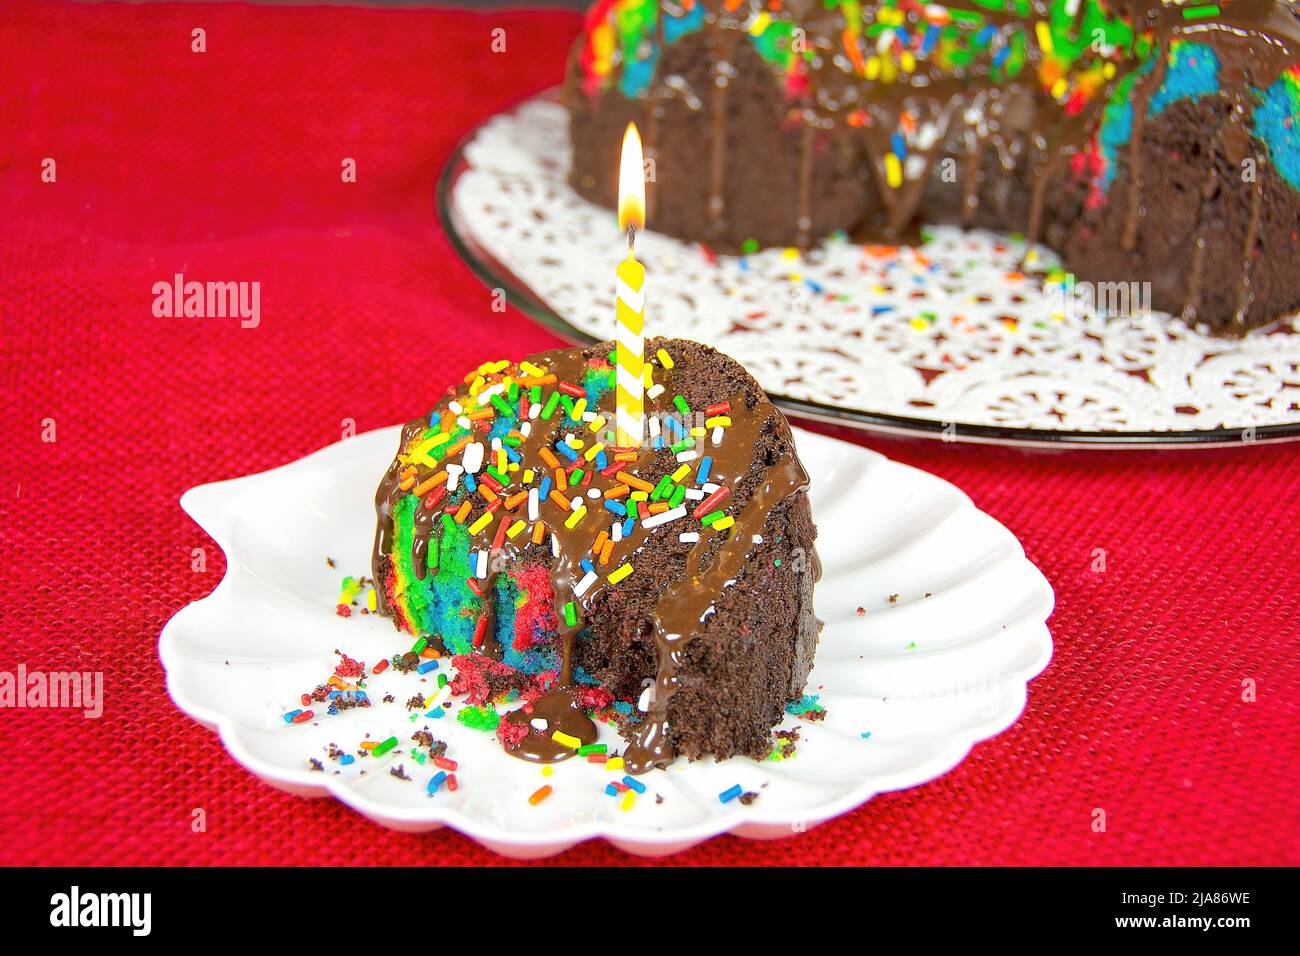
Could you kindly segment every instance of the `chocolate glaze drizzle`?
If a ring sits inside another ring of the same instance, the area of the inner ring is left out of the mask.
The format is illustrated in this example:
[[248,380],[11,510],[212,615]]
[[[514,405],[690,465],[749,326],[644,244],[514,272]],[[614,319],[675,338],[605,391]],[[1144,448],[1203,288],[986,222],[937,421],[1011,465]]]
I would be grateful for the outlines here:
[[[651,624],[657,659],[653,696],[636,736],[624,755],[627,768],[636,774],[673,760],[669,708],[686,648],[700,634],[744,573],[747,559],[758,546],[755,535],[764,535],[768,515],[782,502],[808,488],[808,476],[796,456],[786,417],[760,394],[750,409],[743,394],[716,396],[732,403],[731,423],[718,447],[706,438],[703,453],[714,459],[709,480],[730,488],[730,510],[736,523],[725,532],[703,531],[680,576],[657,597]],[[637,586],[636,575],[610,586],[606,575],[627,560],[635,566],[639,554],[665,536],[700,527],[690,518],[646,530],[638,520],[631,533],[614,546],[614,554],[595,584],[578,599],[572,596],[602,519],[591,515],[571,530],[564,527],[565,514],[551,501],[540,509],[548,534],[543,544],[532,544],[530,534],[504,539],[489,559],[492,570],[482,584],[482,614],[492,615],[496,596],[495,579],[499,570],[526,561],[550,565],[560,647],[560,670],[555,688],[505,716],[512,724],[546,720],[546,732],[529,734],[510,752],[525,760],[554,763],[576,753],[552,740],[550,734],[558,729],[588,744],[597,738],[596,726],[576,702],[573,675],[575,642],[586,618],[611,590]],[[399,489],[406,464],[400,457],[428,427],[430,418],[424,416],[404,425],[397,456],[384,474],[375,497],[377,524],[372,569],[379,586],[381,613],[392,613],[383,587],[394,542],[393,510],[407,492]],[[560,413],[550,421],[533,419],[533,429],[517,449],[525,466],[545,470],[538,450],[566,432],[580,430]],[[528,360],[556,375],[560,381],[581,382],[586,367],[583,350],[561,349],[534,355]],[[418,578],[427,571],[428,540],[440,521],[443,505],[430,509],[419,503],[413,525],[412,560]],[[763,436],[775,433],[784,452],[771,464],[755,464],[754,451]],[[627,471],[655,482],[659,476],[650,463],[657,452],[644,446]],[[496,538],[497,520],[471,536],[470,550],[491,549]],[[673,377],[690,374],[689,363],[679,360],[674,370],[657,370],[667,395],[674,395]],[[559,609],[571,598],[579,605],[577,625],[566,627]],[[490,617],[488,635],[477,652],[501,659]],[[601,399],[601,411],[612,419],[612,391]],[[481,514],[486,502],[475,492],[473,515]],[[598,475],[590,487],[607,488],[615,483]],[[417,483],[437,469],[420,466]],[[815,553],[810,556],[812,574],[821,576]],[[658,411],[658,405],[647,401],[647,415]],[[603,354],[608,345],[588,350],[587,354]],[[660,343],[647,343],[648,355]]]
[[[817,54],[808,69],[806,93],[794,104],[805,129],[800,141],[793,236],[804,247],[814,240],[809,214],[814,158],[822,133],[843,125],[848,110],[865,110],[871,121],[857,129],[878,188],[884,215],[868,230],[889,242],[903,241],[913,229],[929,173],[948,131],[960,124],[965,146],[962,156],[960,223],[972,223],[978,211],[982,162],[987,148],[994,147],[1003,168],[1012,169],[1020,152],[1027,151],[1032,186],[1025,234],[1030,241],[1039,241],[1049,185],[1064,161],[1087,147],[1109,92],[1100,91],[1072,117],[1038,87],[1037,70],[1042,57],[1036,41],[1026,42],[1027,63],[1016,80],[994,81],[987,65],[972,64],[967,75],[956,79],[922,59],[916,72],[890,83],[867,80],[854,73],[842,49],[845,7],[828,7],[819,0],[787,0],[783,7],[805,32],[809,49]],[[1214,133],[1234,168],[1251,154],[1250,119],[1256,100],[1250,89],[1269,87],[1285,68],[1300,61],[1300,20],[1293,5],[1275,0],[1223,0],[1216,12],[1187,20],[1180,4],[1159,0],[1108,0],[1105,7],[1154,43],[1153,66],[1133,83],[1133,128],[1125,154],[1129,175],[1120,243],[1128,251],[1137,246],[1143,209],[1142,144],[1149,106],[1166,75],[1170,40],[1179,37],[1212,47],[1219,59],[1221,90],[1234,106],[1228,118]],[[726,229],[727,105],[736,43],[749,22],[747,5],[720,0],[696,0],[705,5],[704,27],[711,56],[712,89],[703,96],[695,94],[681,75],[656,76],[646,96],[651,105],[673,98],[710,114],[708,215],[715,235]],[[937,134],[929,145],[908,154],[919,157],[924,170],[891,189],[885,181],[889,139],[905,110],[935,125]],[[1240,296],[1230,332],[1244,330],[1253,297],[1250,276],[1261,206],[1266,200],[1258,175],[1265,157],[1257,155],[1250,226],[1243,237]],[[980,14],[984,23],[1008,34],[1022,30],[1032,39],[1036,22],[1047,19],[1048,3],[1038,0],[1028,18],[961,0],[945,0],[949,9]],[[1116,63],[1111,88],[1142,65],[1135,55]],[[1198,271],[1204,242],[1198,230],[1189,267]],[[1196,316],[1198,292],[1192,291],[1183,309],[1184,316]],[[674,0],[662,0],[661,9],[679,17],[683,11]],[[1075,19],[1076,36],[1086,8],[1081,3]],[[862,0],[860,7],[867,14],[875,8],[873,0]]]

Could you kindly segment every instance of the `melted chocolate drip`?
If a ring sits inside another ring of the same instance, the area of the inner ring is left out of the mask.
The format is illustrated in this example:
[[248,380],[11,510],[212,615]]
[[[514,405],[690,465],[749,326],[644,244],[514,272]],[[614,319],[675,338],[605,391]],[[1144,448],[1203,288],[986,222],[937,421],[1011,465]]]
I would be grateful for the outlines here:
[[1184,321],[1191,323],[1195,322],[1200,304],[1201,292],[1201,279],[1203,270],[1206,244],[1201,232],[1201,225],[1206,204],[1214,194],[1218,184],[1217,171],[1211,166],[1201,188],[1193,240],[1193,252],[1188,274],[1188,288],[1187,297],[1181,314]]
[[[396,456],[389,466],[376,491],[375,506],[377,517],[377,526],[371,561],[373,571],[377,571],[381,560],[391,552],[393,531],[392,520],[393,509],[397,501],[405,492],[400,490],[401,474],[404,467]],[[427,426],[425,419],[414,419],[403,426],[399,440],[398,453],[400,454],[415,437],[422,433]],[[389,614],[390,610],[386,591],[380,578],[375,575],[376,613]]]
[[1232,322],[1233,332],[1243,333],[1247,327],[1247,317],[1255,296],[1252,278],[1252,272],[1258,229],[1264,197],[1262,185],[1257,178],[1251,191],[1251,200],[1250,215],[1243,243],[1240,269],[1241,273],[1239,298]]
[[[678,687],[678,673],[689,643],[706,625],[731,587],[743,576],[747,558],[756,546],[752,536],[764,527],[767,515],[781,502],[808,487],[808,477],[797,457],[792,452],[773,465],[736,515],[736,521],[718,551],[711,555],[699,545],[688,555],[686,572],[661,595],[655,609],[654,638],[658,668],[648,712],[635,741],[624,754],[627,768],[634,774],[667,764],[675,757],[670,743],[669,704]],[[722,446],[731,445],[732,455],[715,455],[711,480],[735,488],[747,475],[752,461],[747,454],[735,455],[735,449],[753,450],[765,427],[771,427],[773,407],[760,407],[734,418]],[[794,448],[785,417],[776,413],[776,427],[782,431],[785,447]],[[814,579],[820,578],[820,567],[813,553]],[[739,405],[733,397],[733,409]]]
[[731,79],[736,73],[731,61],[735,46],[739,38],[734,22],[724,18],[714,20],[715,26],[709,33],[710,43],[713,54],[710,70],[713,84],[709,101],[710,125],[710,153],[708,214],[715,225],[720,226],[725,216],[725,185],[728,156],[727,147],[728,129],[728,103]]
[[797,212],[796,216],[797,244],[802,247],[807,246],[811,239],[811,198],[814,139],[817,131],[813,125],[807,124],[803,127],[797,189]]
[[1141,186],[1142,172],[1141,157],[1142,135],[1148,115],[1151,99],[1163,84],[1167,73],[1167,34],[1163,32],[1157,33],[1157,47],[1153,69],[1133,85],[1133,118],[1128,153],[1128,169],[1129,177],[1128,206],[1120,246],[1127,251],[1133,250],[1137,244],[1139,223],[1141,212]]

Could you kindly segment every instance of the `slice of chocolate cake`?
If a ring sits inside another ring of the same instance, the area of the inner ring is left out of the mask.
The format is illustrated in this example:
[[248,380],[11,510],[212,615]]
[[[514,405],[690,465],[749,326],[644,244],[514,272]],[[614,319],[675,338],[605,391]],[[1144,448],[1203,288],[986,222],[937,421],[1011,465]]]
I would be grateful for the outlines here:
[[682,339],[647,341],[646,435],[641,447],[617,447],[613,440],[614,374],[609,345],[545,352],[519,362],[486,362],[448,392],[431,414],[409,421],[375,498],[378,521],[373,563],[382,612],[391,614],[397,627],[442,643],[457,669],[451,689],[475,705],[522,701],[496,728],[507,750],[526,759],[553,762],[597,738],[592,715],[616,719],[629,742],[624,760],[633,773],[664,765],[675,756],[765,756],[785,704],[801,697],[820,630],[812,608],[813,585],[819,575],[805,474],[784,416],[737,362],[706,346]]

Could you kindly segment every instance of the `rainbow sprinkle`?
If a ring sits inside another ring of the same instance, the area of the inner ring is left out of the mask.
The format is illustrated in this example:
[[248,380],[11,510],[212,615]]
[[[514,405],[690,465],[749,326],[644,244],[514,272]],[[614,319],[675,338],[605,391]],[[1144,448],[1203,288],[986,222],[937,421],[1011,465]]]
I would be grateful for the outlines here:
[[[1116,124],[1115,108],[1129,105],[1123,86],[1137,74],[1149,72],[1159,51],[1151,29],[1135,30],[1124,7],[1105,0],[1053,0],[1041,5],[1025,0],[973,0],[978,9],[909,0],[821,0],[826,8],[838,11],[843,23],[825,31],[827,40],[837,43],[845,70],[875,85],[908,83],[914,74],[937,74],[958,80],[985,75],[999,83],[1022,78],[1027,69],[1037,69],[1031,79],[1070,117],[1101,97]],[[586,39],[578,57],[588,95],[615,88],[630,99],[646,95],[663,49],[704,26],[704,4],[691,2],[661,6],[659,0],[597,0],[586,15]],[[778,76],[792,100],[806,95],[815,52],[806,35],[802,50],[793,41],[804,32],[797,12],[778,0],[751,3],[742,35]],[[908,160],[934,139],[935,125],[905,109],[892,130],[884,131],[890,147],[879,162],[886,186],[898,190],[924,173],[924,163],[914,167]],[[1300,159],[1290,126],[1257,117],[1251,131],[1267,145],[1273,161],[1291,186],[1300,189]],[[1277,116],[1297,116],[1294,68],[1258,96],[1274,102]],[[1182,21],[1198,25],[1223,15],[1221,3],[1186,3],[1178,10]],[[1104,186],[1114,161],[1095,142],[1087,155]],[[1200,95],[1194,90],[1183,92],[1173,69],[1160,90],[1170,101]],[[870,126],[879,120],[862,108],[845,116],[851,126]],[[741,247],[745,256],[757,252],[760,244],[748,239]],[[1172,41],[1171,52],[1186,41]],[[1208,54],[1209,46],[1192,44]]]

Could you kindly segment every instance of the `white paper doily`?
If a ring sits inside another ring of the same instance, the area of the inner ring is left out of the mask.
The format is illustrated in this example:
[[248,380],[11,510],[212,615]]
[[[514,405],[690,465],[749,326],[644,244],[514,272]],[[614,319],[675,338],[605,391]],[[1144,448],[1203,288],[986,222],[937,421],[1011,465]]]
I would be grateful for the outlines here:
[[[648,268],[647,330],[705,341],[743,362],[771,394],[792,401],[796,411],[940,433],[955,439],[1041,440],[1134,443],[1134,439],[1235,442],[1300,435],[1300,328],[1295,320],[1239,340],[1211,338],[1160,312],[1103,317],[1091,300],[1116,306],[1125,293],[1051,281],[1057,258],[1045,248],[1034,249],[1036,275],[1020,276],[1024,244],[1004,235],[939,226],[921,248],[878,248],[831,238],[807,253],[774,249],[746,256],[707,256],[700,247],[650,232],[638,236],[637,252]],[[540,303],[579,333],[607,339],[613,330],[613,265],[623,250],[613,213],[582,200],[565,182],[571,158],[567,113],[546,93],[478,128],[442,183],[449,229],[480,274]]]

